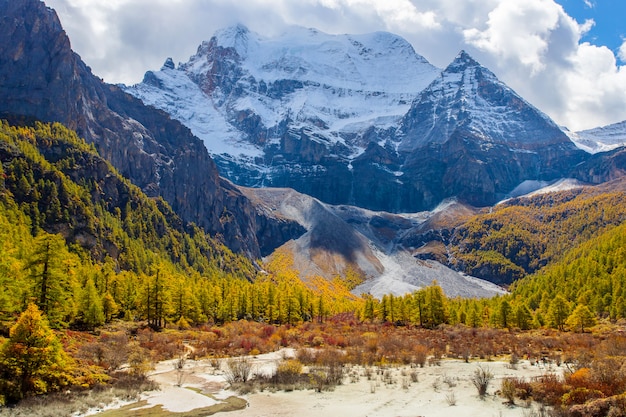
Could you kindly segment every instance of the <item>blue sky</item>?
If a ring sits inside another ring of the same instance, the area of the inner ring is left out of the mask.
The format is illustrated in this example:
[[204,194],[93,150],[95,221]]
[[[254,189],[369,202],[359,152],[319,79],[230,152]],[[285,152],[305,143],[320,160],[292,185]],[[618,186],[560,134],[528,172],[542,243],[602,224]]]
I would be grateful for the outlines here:
[[330,34],[352,34],[386,31],[402,36],[412,44],[416,52],[438,67],[445,68],[463,48],[529,102],[547,114],[558,124],[575,131],[626,121],[626,0],[105,0],[45,0],[46,4],[56,10],[75,50],[98,76],[108,82],[131,84],[139,82],[147,70],[159,69],[167,57],[172,57],[175,63],[188,61],[202,41],[209,40],[217,30],[239,23],[262,36],[270,37],[279,34],[292,25],[314,28]]
[[561,4],[567,13],[581,23],[591,18],[595,23],[588,33],[583,36],[582,40],[598,46],[606,46],[612,50],[616,54],[626,38],[626,0],[557,0],[557,3]]

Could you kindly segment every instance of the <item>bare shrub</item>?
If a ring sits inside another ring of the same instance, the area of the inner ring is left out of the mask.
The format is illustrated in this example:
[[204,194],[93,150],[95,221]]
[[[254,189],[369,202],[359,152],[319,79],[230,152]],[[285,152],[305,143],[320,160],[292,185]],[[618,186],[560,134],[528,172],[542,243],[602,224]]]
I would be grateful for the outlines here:
[[289,359],[281,362],[278,366],[275,372],[274,378],[277,384],[296,384],[299,380],[302,373],[303,367],[302,363],[296,359]]
[[410,382],[409,378],[405,377],[403,377],[402,380],[402,389],[406,391],[407,390],[408,390],[410,386]]
[[110,372],[117,370],[124,364],[128,362],[128,357],[130,353],[129,344],[129,339],[127,333],[122,331],[108,333],[103,331],[96,343],[86,343],[80,346],[77,357],[94,363]]
[[443,377],[443,383],[445,383],[450,388],[456,387],[456,381],[451,377],[446,374],[444,374]]
[[356,383],[360,381],[360,376],[358,372],[354,370],[349,373],[350,381],[352,383]]
[[301,348],[296,351],[296,357],[302,364],[307,365],[314,364],[316,361],[316,356],[317,358],[316,352],[314,349],[306,348]]
[[553,414],[545,405],[541,404],[540,404],[538,408],[529,408],[528,410],[524,410],[523,413],[523,417],[549,417],[553,416]]
[[465,345],[462,349],[461,352],[461,356],[465,363],[469,363],[469,359],[471,358],[471,352],[470,347],[469,345]]
[[413,370],[414,371],[411,371],[409,375],[410,377],[411,382],[415,383],[419,382],[419,376],[417,371]]
[[511,377],[507,378],[514,387],[515,393],[514,391],[514,396],[524,401],[532,401],[532,388],[531,383],[527,381],[523,378],[517,378]]
[[216,371],[220,370],[221,366],[221,361],[219,357],[214,357],[216,356],[209,358],[209,362],[214,371]]
[[487,390],[490,382],[493,378],[493,375],[488,367],[483,367],[482,365],[478,365],[477,369],[475,370],[474,374],[471,379],[472,384],[477,388],[479,396],[482,398],[487,394]]
[[343,352],[335,349],[325,349],[317,353],[316,362],[319,365],[318,370],[323,367],[324,372],[327,376],[328,382],[331,386],[342,385],[344,374],[344,366],[345,358]]
[[441,360],[435,356],[433,356],[429,358],[428,361],[429,366],[440,366],[441,364]]
[[176,385],[180,387],[183,383],[186,376],[185,367],[187,361],[186,354],[185,356],[184,354],[179,356],[179,358],[175,360],[173,365],[176,372],[177,378],[177,383]]
[[539,402],[550,405],[560,405],[562,397],[567,391],[565,385],[557,375],[549,373],[533,379],[531,383],[533,400],[534,399]]
[[511,378],[507,378],[502,379],[501,387],[500,391],[502,396],[506,399],[509,405],[515,405],[516,387],[515,381]]
[[252,362],[249,358],[245,357],[239,358],[232,358],[227,361],[227,366],[225,371],[225,375],[227,382],[231,384],[238,383],[246,383],[250,379],[253,374],[253,366]]
[[394,383],[393,375],[392,374],[391,370],[388,369],[384,371],[383,376],[383,381],[388,385],[393,385]]
[[450,391],[446,393],[445,397],[446,401],[449,406],[455,406],[457,402],[456,396],[454,391]]
[[339,368],[328,366],[318,366],[316,367],[312,367],[309,372],[309,376],[310,382],[316,391],[316,392],[320,392],[333,389],[336,385],[340,385],[343,379],[343,372]]
[[413,348],[413,352],[415,363],[421,367],[422,368],[425,366],[428,356],[429,349],[426,346],[419,344]]
[[434,391],[438,393],[441,388],[441,379],[442,378],[438,377],[433,381],[432,386]]

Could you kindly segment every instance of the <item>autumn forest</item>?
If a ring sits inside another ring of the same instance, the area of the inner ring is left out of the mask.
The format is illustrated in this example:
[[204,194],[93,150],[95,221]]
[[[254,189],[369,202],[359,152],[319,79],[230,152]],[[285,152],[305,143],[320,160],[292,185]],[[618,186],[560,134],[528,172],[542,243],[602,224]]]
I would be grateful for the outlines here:
[[[210,236],[194,224],[184,224],[163,199],[148,197],[121,175],[76,134],[59,124],[12,125],[5,121],[0,124],[0,327],[4,339],[0,353],[0,400],[12,404],[33,395],[54,392],[68,386],[92,387],[113,382],[121,362],[132,362],[139,373],[154,360],[174,357],[182,340],[193,340],[204,355],[259,354],[285,345],[346,350],[354,362],[413,361],[421,355],[463,357],[557,353],[572,364],[573,374],[556,388],[535,387],[548,404],[563,407],[603,398],[623,398],[626,387],[626,369],[617,367],[612,384],[600,384],[608,360],[624,360],[626,339],[620,331],[626,320],[626,226],[625,187],[579,189],[508,201],[474,216],[453,231],[449,244],[458,270],[488,277],[508,287],[508,294],[487,299],[448,298],[436,281],[428,287],[403,296],[386,295],[379,299],[351,292],[364,278],[356,269],[330,280],[315,276],[301,278],[288,251],[279,251],[264,263],[254,262],[230,251],[217,236]],[[577,389],[578,397],[566,404],[561,398]]]

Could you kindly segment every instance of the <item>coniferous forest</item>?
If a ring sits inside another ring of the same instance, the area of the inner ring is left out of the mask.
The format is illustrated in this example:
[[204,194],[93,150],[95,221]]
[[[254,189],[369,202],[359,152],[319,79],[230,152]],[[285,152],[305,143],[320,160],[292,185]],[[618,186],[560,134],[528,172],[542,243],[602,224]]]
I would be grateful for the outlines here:
[[573,369],[564,380],[517,386],[514,395],[530,397],[563,411],[602,400],[608,408],[623,401],[626,388],[626,338],[618,331],[626,319],[626,273],[624,192],[581,189],[512,200],[464,222],[451,237],[452,252],[459,270],[503,277],[502,282],[510,285],[508,294],[488,299],[448,298],[437,284],[403,296],[354,295],[351,290],[363,279],[356,274],[331,280],[314,276],[301,279],[289,252],[279,251],[265,263],[255,263],[230,251],[224,244],[195,225],[184,223],[161,198],[148,198],[74,133],[60,124],[12,125],[5,121],[0,124],[0,327],[3,339],[0,355],[0,395],[3,403],[12,404],[36,395],[48,394],[70,387],[85,389],[115,383],[123,378],[118,371],[123,364],[130,364],[133,377],[141,378],[153,361],[177,356],[184,341],[194,344],[197,355],[210,356],[257,354],[288,346],[344,350],[346,359],[357,363],[421,363],[428,357],[477,357],[550,355]]

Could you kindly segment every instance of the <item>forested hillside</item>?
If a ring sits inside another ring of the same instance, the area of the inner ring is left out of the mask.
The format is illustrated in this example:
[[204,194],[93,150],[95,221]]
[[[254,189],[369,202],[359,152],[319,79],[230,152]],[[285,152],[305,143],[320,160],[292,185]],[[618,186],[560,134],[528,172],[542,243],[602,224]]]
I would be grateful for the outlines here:
[[[149,199],[136,187],[122,177],[88,145],[60,124],[37,124],[33,127],[11,127],[5,122],[0,125],[0,160],[2,164],[0,187],[0,223],[2,262],[0,278],[4,281],[1,312],[5,318],[25,308],[27,302],[35,300],[56,327],[77,322],[94,325],[119,313],[131,317],[137,314],[149,314],[150,307],[137,301],[142,290],[149,292],[146,282],[157,277],[165,281],[201,276],[252,279],[256,272],[249,261],[236,255],[193,225],[184,225],[161,198]],[[88,316],[87,307],[105,310]],[[92,300],[96,295],[103,305]]]
[[579,245],[626,220],[626,207],[623,203],[626,198],[626,181],[618,180],[611,183],[594,187],[588,187],[509,200],[482,214],[476,216],[456,229],[451,239],[450,249],[453,266],[471,275],[480,277],[499,284],[507,285],[527,275],[535,272],[554,261],[558,261],[566,251]]
[[[313,292],[291,274],[287,266],[276,267],[277,274],[264,273],[262,278],[256,280],[257,270],[247,258],[234,254],[218,241],[203,232],[193,224],[184,225],[161,198],[149,199],[136,187],[122,177],[88,145],[60,124],[37,124],[33,127],[12,127],[4,121],[0,126],[0,238],[0,316],[7,324],[31,302],[35,302],[54,327],[78,326],[92,328],[116,317],[147,320],[154,327],[162,327],[168,322],[192,323],[222,322],[244,318],[263,319],[273,322],[294,322],[337,312],[322,296],[315,297]],[[335,294],[332,299],[339,299],[350,293],[334,289],[314,294]]]
[[515,283],[512,290],[515,300],[523,300],[531,309],[548,314],[551,306],[561,301],[566,308],[565,312],[570,313],[580,305],[588,307],[594,317],[608,317],[613,320],[626,317],[626,222],[586,241],[577,247],[565,253],[558,262],[554,262],[539,272]]

